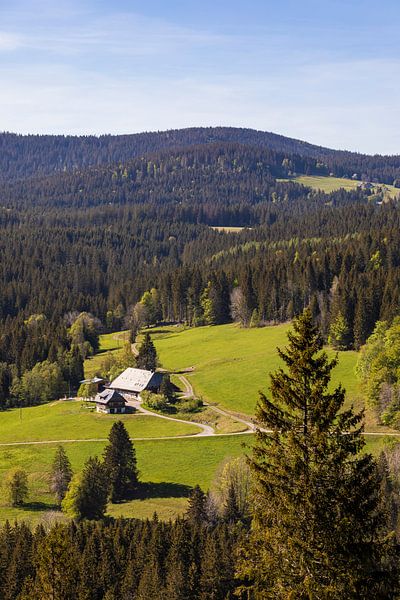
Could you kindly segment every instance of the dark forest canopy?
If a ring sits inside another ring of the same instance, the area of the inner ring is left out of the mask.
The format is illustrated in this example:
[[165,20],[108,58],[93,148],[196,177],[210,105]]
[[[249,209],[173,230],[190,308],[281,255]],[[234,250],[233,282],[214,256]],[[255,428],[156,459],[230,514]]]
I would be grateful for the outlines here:
[[[310,305],[326,339],[344,316],[346,337],[336,342],[347,348],[357,348],[366,341],[378,319],[390,321],[400,310],[400,213],[397,201],[389,200],[376,190],[358,189],[346,192],[343,188],[328,194],[285,179],[295,172],[324,174],[332,168],[314,156],[310,145],[250,130],[215,128],[130,136],[91,138],[0,135],[3,179],[0,183],[0,403],[8,400],[13,381],[39,362],[58,363],[66,382],[69,362],[77,359],[65,320],[66,313],[91,313],[107,327],[128,327],[133,308],[146,291],[156,288],[158,320],[185,322],[190,325],[226,323],[232,319],[231,293],[239,288],[247,323],[255,312],[254,323],[287,321]],[[380,170],[379,179],[385,180],[383,167],[394,168],[396,160],[327,151],[326,156],[351,157]],[[219,233],[212,226],[244,227],[239,233]],[[267,147],[268,135],[274,143]]]
[[7,181],[51,174],[55,172],[77,170],[91,166],[97,166],[124,163],[134,158],[168,149],[177,148],[183,149],[198,145],[225,143],[233,143],[284,154],[290,160],[295,154],[312,160],[322,174],[334,173],[337,177],[357,175],[358,180],[364,178],[390,184],[400,176],[400,156],[369,156],[353,152],[334,150],[318,146],[272,133],[248,129],[228,127],[209,127],[207,128],[192,128],[159,132],[149,132],[127,135],[79,136],[33,135],[19,135],[11,133],[0,133],[0,178]]

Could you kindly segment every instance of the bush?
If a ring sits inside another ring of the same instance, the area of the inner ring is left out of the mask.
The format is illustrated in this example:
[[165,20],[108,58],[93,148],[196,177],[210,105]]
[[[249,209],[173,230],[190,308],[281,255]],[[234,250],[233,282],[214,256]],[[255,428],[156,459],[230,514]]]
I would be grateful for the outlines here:
[[201,399],[196,398],[192,398],[181,403],[177,406],[177,408],[180,412],[187,413],[191,413],[198,412],[201,407],[203,406],[203,403]]
[[151,393],[146,391],[141,394],[142,401],[144,406],[151,410],[162,411],[160,412],[167,411],[170,407],[168,401],[163,395]]
[[90,384],[81,384],[78,390],[77,395],[78,397],[83,398],[91,398],[95,396],[96,396],[97,390],[97,386],[98,385],[89,383]]

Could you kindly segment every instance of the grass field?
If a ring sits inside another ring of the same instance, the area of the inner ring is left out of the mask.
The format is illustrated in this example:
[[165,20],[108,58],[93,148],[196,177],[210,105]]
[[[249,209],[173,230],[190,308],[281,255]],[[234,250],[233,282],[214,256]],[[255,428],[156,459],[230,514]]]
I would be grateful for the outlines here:
[[223,232],[234,233],[239,233],[246,228],[242,227],[218,226],[211,226],[211,228],[217,231]]
[[[175,517],[185,509],[187,496],[191,488],[198,483],[206,490],[210,485],[219,465],[226,457],[239,455],[244,452],[242,445],[244,441],[251,443],[252,436],[229,436],[209,438],[152,441],[139,441],[135,443],[139,468],[141,473],[141,481],[146,482],[143,492],[145,498],[120,505],[111,505],[108,512],[115,516],[121,515],[141,518],[151,517],[156,510],[162,518]],[[45,519],[55,508],[52,495],[48,492],[48,474],[56,447],[56,444],[39,446],[20,446],[0,447],[0,482],[8,470],[16,466],[24,468],[29,474],[30,497],[25,508],[8,508],[2,489],[0,499],[0,523],[8,519],[24,519],[34,522]],[[71,461],[74,471],[80,471],[86,459],[91,455],[101,455],[105,446],[105,442],[67,443],[65,448]]]
[[[337,190],[341,188],[348,190],[356,189],[359,184],[360,186],[360,181],[346,178],[340,178],[324,176],[316,176],[300,175],[290,180],[315,189],[319,189],[327,193]],[[399,195],[400,190],[391,185],[383,184],[376,184],[381,185],[386,189],[389,196],[393,197]],[[282,179],[279,181],[290,181],[287,179]]]
[[[187,496],[193,486],[199,484],[205,491],[210,487],[220,464],[229,457],[234,457],[250,451],[252,435],[189,439],[152,441],[140,441],[135,443],[139,468],[141,473],[141,480],[144,484],[142,493],[145,498],[117,505],[110,505],[108,511],[109,515],[142,518],[151,518],[155,511],[163,519],[175,518],[186,510]],[[8,470],[16,466],[23,468],[29,473],[30,498],[24,508],[12,508],[8,506],[2,490],[0,497],[0,524],[7,520],[25,520],[33,524],[42,521],[66,518],[55,508],[52,495],[48,492],[48,475],[56,447],[55,445],[36,446],[0,447],[0,481]],[[91,455],[101,455],[105,446],[103,442],[81,443],[64,444],[75,472],[80,471],[86,459]],[[367,437],[367,450],[377,455],[388,440],[381,436]]]
[[84,368],[85,372],[85,377],[88,378],[94,376],[100,367],[105,358],[105,353],[110,353],[117,356],[122,350],[124,343],[129,339],[127,331],[117,332],[100,335],[100,346],[97,354],[85,360]]
[[86,404],[80,401],[71,400],[59,401],[34,407],[28,407],[21,409],[12,409],[2,413],[0,421],[0,443],[20,442],[50,440],[67,440],[102,439],[107,437],[113,422],[117,420],[122,420],[133,438],[160,437],[193,434],[199,433],[200,429],[195,425],[170,421],[151,416],[134,414],[120,415],[108,415],[89,411]]
[[[252,415],[260,389],[267,391],[269,373],[281,365],[275,348],[286,346],[289,324],[257,329],[241,329],[234,324],[192,329],[169,327],[153,330],[152,334],[163,366],[175,371],[194,366],[194,372],[185,374],[192,382],[197,394],[232,411]],[[252,435],[245,435],[135,441],[142,485],[141,499],[118,505],[110,505],[108,511],[113,516],[148,518],[156,511],[162,519],[174,518],[185,511],[189,492],[192,486],[199,484],[205,490],[211,485],[218,467],[227,457],[236,456],[244,452],[243,443],[252,444]],[[137,415],[100,415],[90,412],[77,401],[59,401],[47,405],[4,412],[0,421],[0,444],[13,441],[106,438],[112,422],[116,419],[123,419],[132,437],[162,437],[187,434],[199,431],[196,426]],[[0,522],[17,518],[27,520],[33,523],[65,518],[54,506],[52,496],[48,490],[48,475],[56,447],[55,443],[41,445],[0,446],[0,482],[8,470],[18,465],[27,470],[29,477],[30,496],[26,507],[17,509],[8,507],[3,489],[0,494]],[[355,352],[339,353],[339,364],[334,371],[333,384],[342,382],[348,393],[348,400],[362,406],[362,398],[354,372],[357,356]],[[64,443],[75,471],[80,471],[88,455],[102,455],[105,442],[101,441]],[[85,363],[86,374],[106,352],[118,352],[125,333],[101,335],[101,353]],[[395,439],[380,435],[366,437],[367,450],[377,455],[386,443],[395,443]]]
[[[216,403],[232,411],[253,416],[259,390],[267,391],[269,380],[269,374],[282,364],[275,348],[285,346],[287,342],[286,334],[291,325],[286,324],[256,329],[242,329],[234,324],[182,330],[175,328],[158,329],[153,338],[163,367],[173,370],[178,370],[194,366],[194,372],[187,375],[194,387],[196,392],[209,402]],[[360,407],[362,403],[361,393],[354,372],[357,356],[356,352],[339,352],[339,363],[333,374],[333,386],[341,382],[347,391],[349,401]],[[333,356],[334,352],[328,348],[328,354]]]

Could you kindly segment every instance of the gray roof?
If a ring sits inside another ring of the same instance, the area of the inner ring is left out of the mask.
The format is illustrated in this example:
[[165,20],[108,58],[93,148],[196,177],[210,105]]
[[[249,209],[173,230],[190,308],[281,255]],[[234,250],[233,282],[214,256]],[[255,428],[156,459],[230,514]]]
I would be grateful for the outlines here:
[[146,389],[159,387],[162,380],[162,373],[154,372],[142,369],[132,368],[128,368],[111,383],[108,389],[116,389],[128,392],[138,393]]
[[126,403],[125,399],[118,391],[109,389],[105,389],[105,390],[95,396],[95,402],[98,404],[102,404],[107,405],[111,400],[114,401]]
[[105,381],[103,378],[95,377],[94,378],[81,380],[80,383],[83,384],[91,384],[100,383]]

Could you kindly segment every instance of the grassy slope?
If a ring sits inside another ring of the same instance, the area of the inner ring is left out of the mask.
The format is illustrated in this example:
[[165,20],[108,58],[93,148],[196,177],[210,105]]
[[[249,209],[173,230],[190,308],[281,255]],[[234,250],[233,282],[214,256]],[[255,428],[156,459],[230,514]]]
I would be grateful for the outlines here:
[[2,413],[0,421],[0,443],[27,441],[78,439],[107,438],[112,423],[119,419],[123,421],[132,437],[160,437],[193,434],[199,433],[199,428],[194,425],[169,421],[150,416],[134,414],[128,415],[107,415],[89,411],[85,403],[78,401],[61,401],[34,407],[26,407],[21,410],[13,409]]
[[[268,375],[282,364],[275,348],[285,346],[287,342],[286,335],[290,325],[286,324],[257,329],[242,329],[233,324],[214,327],[205,327],[180,331],[173,328],[160,329],[153,336],[162,365],[167,368],[177,370],[193,366],[196,371],[188,376],[194,386],[196,392],[211,402],[215,402],[230,410],[250,415],[254,414],[259,390],[266,390],[269,380]],[[362,404],[361,395],[354,371],[357,356],[357,352],[340,352],[339,363],[333,374],[333,385],[341,382],[347,391],[349,400],[359,406]],[[327,354],[334,355],[329,349]]]
[[105,354],[111,353],[117,356],[122,350],[124,343],[129,340],[129,332],[125,331],[111,333],[100,335],[100,343],[99,352],[94,356],[87,359],[84,365],[85,377],[89,378],[95,375],[99,369],[105,357]]
[[[360,181],[344,178],[340,178],[324,176],[316,176],[300,175],[290,180],[315,189],[319,189],[327,193],[337,190],[341,188],[348,190],[356,189],[360,182]],[[387,190],[389,195],[393,197],[399,195],[399,189],[395,188],[391,185],[386,184],[382,184]],[[288,179],[283,179],[280,181],[288,181]]]
[[[152,482],[146,488],[146,499],[110,507],[110,514],[134,517],[151,517],[155,509],[164,519],[175,516],[185,509],[187,495],[190,488],[198,483],[205,489],[210,486],[218,466],[227,456],[236,456],[243,452],[242,445],[244,441],[252,442],[250,436],[208,438],[135,442],[142,482]],[[29,475],[30,497],[26,508],[11,508],[6,505],[6,500],[2,491],[0,497],[0,522],[10,519],[26,519],[32,522],[45,518],[48,512],[54,510],[53,498],[48,489],[48,474],[57,445],[0,447],[0,481],[8,470],[16,466],[26,469]],[[84,462],[90,455],[101,455],[105,442],[91,442],[89,443],[69,443],[64,445],[75,471],[81,470]]]
[[217,231],[221,231],[233,233],[238,233],[245,229],[244,227],[224,226],[211,226],[211,229],[213,229]]
[[[162,519],[174,518],[186,509],[186,497],[190,488],[198,483],[204,489],[208,489],[220,464],[228,457],[237,456],[248,451],[253,436],[229,436],[225,437],[135,442],[141,481],[147,482],[145,489],[146,498],[119,505],[110,505],[108,511],[110,515],[143,518],[151,517],[155,510]],[[6,505],[6,500],[2,491],[0,497],[0,524],[6,520],[23,519],[33,523],[47,520],[55,509],[52,496],[48,490],[48,476],[56,445],[26,446],[0,448],[0,481],[8,470],[15,466],[19,466],[27,470],[29,475],[30,497],[27,505],[23,508],[11,508]],[[69,443],[65,447],[75,472],[81,470],[84,462],[90,455],[101,455],[105,444],[101,442]],[[377,455],[387,441],[383,436],[367,437],[367,450]],[[64,518],[58,512],[56,518]],[[243,447],[243,443],[247,444],[247,449]]]
[[[198,391],[210,399],[235,410],[252,413],[257,397],[257,390],[268,385],[268,373],[280,365],[275,346],[285,346],[288,325],[251,330],[244,330],[232,325],[211,328],[207,327],[183,331],[178,328],[165,328],[153,334],[163,364],[174,369],[195,366],[197,371],[189,376]],[[189,487],[199,483],[205,490],[210,486],[218,466],[226,457],[237,455],[245,451],[242,446],[243,442],[251,443],[251,436],[223,437],[135,442],[142,481],[147,482],[145,499],[108,507],[112,516],[149,517],[156,511],[163,519],[173,518],[184,511]],[[31,491],[30,502],[24,509],[7,508],[4,496],[0,496],[0,520],[22,518],[35,522],[46,519],[54,508],[52,498],[47,489],[47,477],[55,449],[55,445],[0,447],[0,479],[12,466],[21,466],[28,471]],[[9,429],[22,436],[30,433],[25,417],[32,411],[38,410],[35,422],[35,435],[46,437],[58,422],[57,430],[63,432],[62,438],[72,437],[66,431],[79,431],[79,437],[94,437],[94,427],[100,437],[106,437],[110,421],[118,417],[100,416],[80,412],[80,403],[61,402],[47,406],[47,414],[39,415],[44,408],[26,409],[20,424],[18,410],[4,413],[0,425],[0,441],[7,439]],[[341,381],[347,389],[349,398],[361,403],[359,390],[353,371],[356,359],[356,352],[340,353],[340,362],[335,371],[334,383]],[[66,443],[65,445],[75,470],[80,470],[88,455],[102,454],[104,442]],[[154,427],[163,428],[164,424],[149,417],[146,427],[146,417],[124,417],[132,434],[145,438],[144,429],[148,427],[149,435],[154,434]],[[366,437],[367,449],[376,455],[389,440],[383,436]],[[103,351],[118,349],[118,334],[108,334],[101,339]],[[70,411],[74,408],[78,411],[73,415]],[[169,428],[175,424],[165,422]],[[136,434],[138,422],[140,433]],[[8,424],[3,418],[9,418]]]

